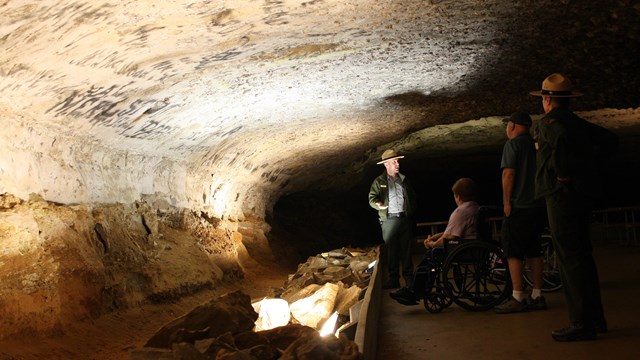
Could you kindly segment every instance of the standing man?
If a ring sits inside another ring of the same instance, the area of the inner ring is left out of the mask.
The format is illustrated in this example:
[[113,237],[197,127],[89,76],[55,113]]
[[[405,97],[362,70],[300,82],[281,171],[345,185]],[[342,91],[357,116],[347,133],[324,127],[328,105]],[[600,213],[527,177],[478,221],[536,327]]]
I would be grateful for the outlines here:
[[400,267],[402,266],[402,274],[406,284],[410,285],[413,274],[413,269],[411,249],[412,237],[412,227],[411,216],[415,208],[415,194],[404,175],[399,172],[400,167],[399,160],[405,156],[399,156],[392,148],[384,151],[378,164],[383,164],[386,170],[383,174],[377,177],[372,183],[368,197],[370,206],[377,210],[382,229],[382,235],[384,243],[381,259],[386,260],[388,268],[388,279],[382,288],[389,289],[399,288]]
[[601,301],[598,273],[592,254],[592,246],[589,235],[589,229],[592,203],[599,193],[597,165],[599,156],[608,155],[617,145],[617,137],[606,129],[588,122],[574,114],[569,108],[571,98],[583,95],[573,91],[570,80],[562,74],[556,73],[549,76],[543,81],[541,90],[529,93],[534,96],[540,96],[545,115],[539,122],[535,132],[539,148],[537,154],[537,169],[535,183],[537,196],[546,198],[548,218],[554,246],[560,263],[560,273],[569,313],[570,326],[552,332],[552,337],[557,341],[575,341],[596,339],[596,333],[608,331]]
[[[508,139],[504,146],[501,160],[504,216],[502,227],[502,235],[503,247],[507,259],[513,290],[512,297],[494,309],[496,313],[501,314],[546,309],[546,301],[541,294],[542,282],[543,261],[541,255],[541,233],[546,223],[543,202],[535,199],[536,150],[534,141],[530,134],[532,123],[531,117],[525,112],[517,112],[503,120],[506,124],[506,134]],[[529,263],[533,273],[534,286],[530,296],[526,297],[523,292],[523,269],[525,257]]]

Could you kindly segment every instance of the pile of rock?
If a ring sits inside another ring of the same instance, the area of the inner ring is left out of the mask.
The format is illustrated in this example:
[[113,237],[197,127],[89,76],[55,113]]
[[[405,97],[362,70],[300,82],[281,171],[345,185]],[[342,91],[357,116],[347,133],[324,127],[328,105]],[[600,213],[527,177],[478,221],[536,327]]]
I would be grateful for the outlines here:
[[[377,257],[377,251],[373,249],[366,251],[342,248],[311,257],[304,263],[299,265],[295,274],[290,275],[279,297],[285,300],[289,305],[292,323],[302,324],[319,330],[334,313],[338,315],[337,327],[339,331],[343,331],[352,326],[357,320],[358,306],[364,295],[364,291],[368,285],[371,274],[371,265]],[[263,309],[261,302],[253,305],[260,315],[256,323],[256,329],[267,329],[273,327],[272,321],[274,317]]]
[[315,329],[303,325],[293,324],[259,332],[253,331],[258,315],[253,309],[249,296],[238,291],[223,296],[197,307],[189,313],[165,325],[146,343],[144,348],[132,350],[130,354],[132,360],[170,359],[177,360],[234,359],[258,359],[256,360],[338,358],[347,360],[352,359],[363,359],[355,343],[345,338],[331,336],[321,337]]
[[[351,329],[357,324],[358,307],[370,277],[370,265],[377,257],[376,250],[364,251],[340,249],[312,257],[299,266],[295,274],[290,275],[283,288],[278,291],[279,297],[263,299],[252,304],[249,296],[239,291],[227,294],[197,307],[187,314],[163,326],[142,348],[131,351],[131,360],[169,359],[256,359],[260,360],[337,358],[346,360],[364,358],[353,341]],[[331,333],[337,328],[345,330],[338,336],[321,336],[318,331],[333,314],[338,314],[338,320]]]

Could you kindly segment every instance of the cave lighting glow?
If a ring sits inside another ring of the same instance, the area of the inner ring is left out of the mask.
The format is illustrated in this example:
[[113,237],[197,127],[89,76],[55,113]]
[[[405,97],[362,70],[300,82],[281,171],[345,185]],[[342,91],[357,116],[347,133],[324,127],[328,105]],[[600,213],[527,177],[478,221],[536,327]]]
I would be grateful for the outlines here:
[[332,334],[335,335],[336,325],[338,317],[338,313],[334,312],[327,320],[322,327],[320,331],[320,335],[324,337]]

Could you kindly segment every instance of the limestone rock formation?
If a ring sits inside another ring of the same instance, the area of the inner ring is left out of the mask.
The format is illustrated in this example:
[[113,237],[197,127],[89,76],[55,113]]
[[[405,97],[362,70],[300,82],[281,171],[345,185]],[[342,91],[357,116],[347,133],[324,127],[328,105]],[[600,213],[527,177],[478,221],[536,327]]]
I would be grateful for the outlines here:
[[146,344],[144,348],[132,349],[131,360],[172,359],[188,360],[211,359],[237,359],[260,360],[291,359],[304,359],[315,360],[319,358],[361,359],[362,355],[355,344],[345,337],[321,337],[315,329],[307,326],[294,324],[277,327],[269,330],[253,332],[253,323],[258,316],[251,306],[248,296],[239,292],[234,292],[212,300],[195,308],[187,314],[162,327]]
[[234,334],[253,329],[257,315],[251,306],[249,297],[241,292],[233,292],[195,308],[184,316],[176,319],[162,328],[146,343],[144,347],[169,348],[175,343],[187,342],[191,343],[206,338],[215,338],[228,332]]
[[233,277],[240,269],[234,245],[216,233],[217,229],[205,219],[191,212],[153,210],[143,201],[130,206],[119,204],[90,207],[86,205],[65,206],[45,201],[36,195],[27,202],[3,193],[0,197],[0,315],[0,338],[27,333],[51,334],[65,329],[72,322],[96,317],[115,309],[137,306],[145,302],[163,302],[213,286],[225,276]]

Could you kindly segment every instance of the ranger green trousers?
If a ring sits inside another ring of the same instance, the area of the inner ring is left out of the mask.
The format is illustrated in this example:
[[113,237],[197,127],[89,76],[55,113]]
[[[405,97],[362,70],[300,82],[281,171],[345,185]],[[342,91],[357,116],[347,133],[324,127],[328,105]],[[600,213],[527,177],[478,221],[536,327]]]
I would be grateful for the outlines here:
[[554,245],[560,264],[560,272],[563,289],[568,308],[570,322],[574,325],[588,327],[594,327],[604,323],[605,319],[601,299],[598,273],[592,253],[592,246],[589,231],[592,207],[590,201],[581,194],[573,190],[565,190],[546,196],[546,200],[549,223]]
[[409,218],[405,217],[400,218],[389,218],[382,222],[382,236],[385,243],[387,258],[388,274],[390,280],[398,280],[400,267],[402,267],[402,275],[409,287],[413,279],[412,248],[412,224]]

